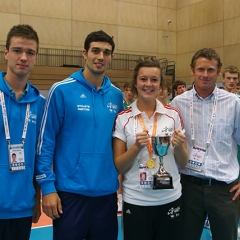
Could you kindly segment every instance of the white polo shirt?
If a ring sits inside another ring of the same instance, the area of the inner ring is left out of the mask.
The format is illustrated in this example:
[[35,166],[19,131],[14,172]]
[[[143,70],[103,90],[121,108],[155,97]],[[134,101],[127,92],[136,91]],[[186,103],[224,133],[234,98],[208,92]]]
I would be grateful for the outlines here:
[[[163,159],[165,170],[172,175],[174,189],[168,189],[154,190],[150,188],[140,188],[139,179],[139,165],[140,163],[144,164],[149,157],[147,147],[144,147],[136,158],[132,167],[124,173],[123,190],[123,200],[128,203],[143,206],[154,206],[166,204],[176,200],[181,196],[181,190],[180,177],[173,153],[172,147],[169,148],[168,153]],[[143,130],[138,120],[137,115],[141,113],[145,126],[151,136],[154,124],[154,118],[155,114],[158,114],[158,118],[156,134],[160,136],[167,131],[172,132],[176,129],[183,130],[184,128],[181,116],[178,110],[170,106],[163,106],[157,99],[156,110],[150,120],[144,112],[140,112],[136,105],[137,101],[136,99],[129,108],[119,113],[116,120],[115,128],[112,136],[118,138],[127,143],[127,149],[135,142],[136,136],[135,138],[136,133],[144,131]],[[158,157],[153,171],[153,175],[159,168],[159,162]]]

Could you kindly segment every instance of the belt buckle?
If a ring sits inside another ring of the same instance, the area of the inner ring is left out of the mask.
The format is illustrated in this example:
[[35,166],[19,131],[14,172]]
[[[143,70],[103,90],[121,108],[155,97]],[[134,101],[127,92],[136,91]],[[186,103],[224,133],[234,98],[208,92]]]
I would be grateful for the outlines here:
[[206,182],[206,180],[209,181],[205,184],[204,182],[204,186],[211,186],[212,185],[211,182],[212,179],[205,179]]

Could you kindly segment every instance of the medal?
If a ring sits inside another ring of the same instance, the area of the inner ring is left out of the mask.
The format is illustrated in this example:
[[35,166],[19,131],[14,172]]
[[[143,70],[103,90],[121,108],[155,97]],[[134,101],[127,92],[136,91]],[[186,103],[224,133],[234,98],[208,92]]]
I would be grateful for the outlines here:
[[149,159],[146,163],[146,166],[150,169],[154,168],[155,166],[155,161],[153,159]]

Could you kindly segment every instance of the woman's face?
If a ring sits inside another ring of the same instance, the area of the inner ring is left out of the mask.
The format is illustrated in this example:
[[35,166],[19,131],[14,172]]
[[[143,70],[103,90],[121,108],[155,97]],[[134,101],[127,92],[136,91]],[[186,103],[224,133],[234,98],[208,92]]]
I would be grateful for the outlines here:
[[143,67],[141,68],[140,68],[138,73],[135,86],[137,90],[138,94],[138,99],[150,100],[155,99],[158,93],[161,79],[160,69],[156,67]]

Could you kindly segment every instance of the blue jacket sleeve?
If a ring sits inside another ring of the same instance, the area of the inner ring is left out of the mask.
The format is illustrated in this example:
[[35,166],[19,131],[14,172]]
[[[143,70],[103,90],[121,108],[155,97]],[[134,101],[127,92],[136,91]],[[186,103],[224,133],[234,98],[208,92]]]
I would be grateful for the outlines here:
[[36,168],[36,179],[41,188],[43,196],[52,192],[56,192],[55,183],[54,185],[55,179],[55,175],[53,171],[53,163],[55,144],[56,135],[58,134],[59,130],[64,118],[64,101],[62,93],[55,83],[51,88],[48,94],[45,105],[44,110],[38,141],[37,151]]

